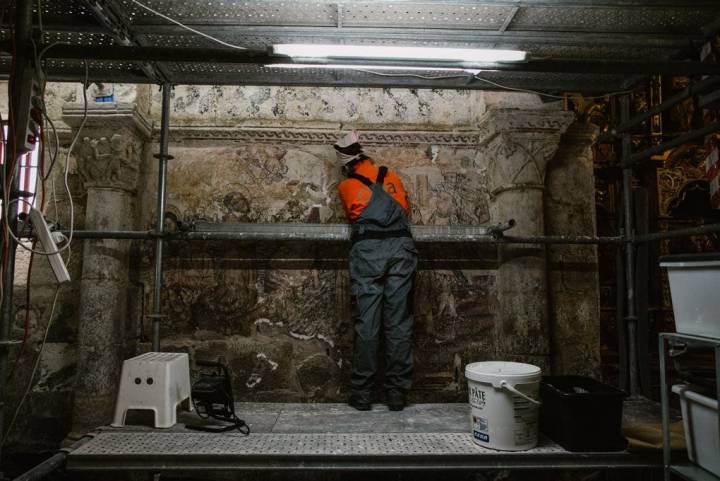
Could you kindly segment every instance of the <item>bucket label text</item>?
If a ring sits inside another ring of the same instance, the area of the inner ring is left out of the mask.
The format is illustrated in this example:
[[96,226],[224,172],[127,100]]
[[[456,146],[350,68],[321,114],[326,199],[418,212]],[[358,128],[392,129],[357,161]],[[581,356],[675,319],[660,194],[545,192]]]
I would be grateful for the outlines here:
[[469,401],[472,407],[479,409],[483,409],[486,404],[486,393],[482,390],[476,386],[471,386],[469,389]]

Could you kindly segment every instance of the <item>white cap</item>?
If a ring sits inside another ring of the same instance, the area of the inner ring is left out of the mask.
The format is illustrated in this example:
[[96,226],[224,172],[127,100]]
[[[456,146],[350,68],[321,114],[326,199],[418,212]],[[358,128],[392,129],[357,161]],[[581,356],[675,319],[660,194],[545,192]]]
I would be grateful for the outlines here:
[[353,130],[345,135],[334,144],[333,146],[336,152],[338,161],[343,165],[345,165],[357,159],[364,154],[362,147],[359,143],[359,135],[357,131]]

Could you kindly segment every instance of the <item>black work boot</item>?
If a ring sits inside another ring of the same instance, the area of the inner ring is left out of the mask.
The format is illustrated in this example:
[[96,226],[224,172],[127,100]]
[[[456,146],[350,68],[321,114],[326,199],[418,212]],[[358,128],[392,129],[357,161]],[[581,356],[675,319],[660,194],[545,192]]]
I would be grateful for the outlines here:
[[349,395],[348,403],[349,405],[360,411],[368,411],[371,409],[370,394],[368,393],[353,393]]
[[386,400],[388,407],[390,411],[399,411],[403,410],[406,404],[406,397],[404,392],[398,389],[391,389],[386,392]]

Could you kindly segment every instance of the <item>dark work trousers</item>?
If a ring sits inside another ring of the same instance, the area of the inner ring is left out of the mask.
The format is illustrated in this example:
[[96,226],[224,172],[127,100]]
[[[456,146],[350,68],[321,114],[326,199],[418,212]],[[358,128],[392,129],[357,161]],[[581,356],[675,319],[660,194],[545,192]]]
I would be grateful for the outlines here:
[[383,239],[366,239],[355,243],[350,250],[349,265],[352,299],[352,312],[355,337],[350,391],[355,394],[368,394],[373,388],[378,368],[378,349],[381,325],[383,328],[385,347],[385,389],[395,388],[407,392],[411,386],[412,364],[412,330],[413,326],[412,305],[412,293],[414,276],[417,266],[417,251],[411,238],[399,237]]

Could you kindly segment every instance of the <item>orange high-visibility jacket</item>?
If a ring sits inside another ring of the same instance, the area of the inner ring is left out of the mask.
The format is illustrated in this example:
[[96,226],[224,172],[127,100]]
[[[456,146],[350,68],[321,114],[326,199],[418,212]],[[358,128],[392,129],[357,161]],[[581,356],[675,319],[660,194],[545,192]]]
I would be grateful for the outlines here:
[[[371,189],[357,179],[349,178],[341,182],[339,186],[339,194],[342,201],[347,216],[350,221],[357,219],[368,204],[371,197]],[[393,171],[388,171],[383,183],[384,190],[399,203],[409,216],[409,204],[406,192],[400,179]],[[356,173],[369,179],[370,181],[375,182],[380,168],[369,159],[365,159],[356,164],[355,169]]]

